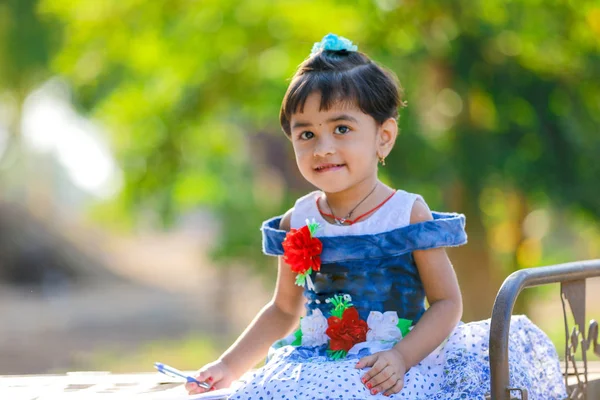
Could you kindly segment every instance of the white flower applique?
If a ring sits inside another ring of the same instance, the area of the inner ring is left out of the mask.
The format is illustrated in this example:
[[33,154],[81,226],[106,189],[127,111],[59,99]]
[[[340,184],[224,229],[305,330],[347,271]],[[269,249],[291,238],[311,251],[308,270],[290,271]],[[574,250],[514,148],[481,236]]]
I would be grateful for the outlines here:
[[399,319],[396,311],[388,311],[382,314],[380,311],[371,311],[368,317],[367,322],[369,329],[367,333],[367,341],[381,340],[384,341],[397,341],[402,338],[402,334],[398,326]]
[[319,308],[312,310],[312,314],[301,319],[300,326],[302,333],[302,346],[319,346],[327,343],[329,338],[325,333],[328,327],[328,323],[326,319]]

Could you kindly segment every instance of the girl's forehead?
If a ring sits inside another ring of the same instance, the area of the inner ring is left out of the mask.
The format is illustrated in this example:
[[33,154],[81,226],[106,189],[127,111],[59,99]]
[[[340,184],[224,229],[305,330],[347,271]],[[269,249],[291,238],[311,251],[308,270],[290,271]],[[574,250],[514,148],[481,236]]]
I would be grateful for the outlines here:
[[308,118],[312,117],[319,118],[335,114],[352,114],[358,118],[361,114],[366,115],[358,106],[355,101],[349,100],[348,101],[338,100],[333,101],[328,105],[321,104],[321,97],[319,93],[309,95],[304,103],[299,105],[296,112],[292,113],[291,118]]

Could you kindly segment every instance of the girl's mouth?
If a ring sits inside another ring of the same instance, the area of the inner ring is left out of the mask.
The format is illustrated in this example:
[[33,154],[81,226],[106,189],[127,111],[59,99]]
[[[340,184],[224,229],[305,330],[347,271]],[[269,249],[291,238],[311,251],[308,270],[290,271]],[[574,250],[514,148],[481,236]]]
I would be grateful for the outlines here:
[[317,166],[314,170],[319,173],[320,173],[339,170],[345,166],[345,164],[322,164]]

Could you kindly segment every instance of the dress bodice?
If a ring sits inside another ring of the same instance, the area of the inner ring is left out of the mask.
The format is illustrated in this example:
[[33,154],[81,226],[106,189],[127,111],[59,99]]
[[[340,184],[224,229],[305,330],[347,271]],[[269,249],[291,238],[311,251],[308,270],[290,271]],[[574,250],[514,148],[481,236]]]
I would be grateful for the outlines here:
[[[432,212],[433,220],[409,225],[410,209],[418,195],[407,196],[405,191],[392,197],[396,200],[386,209],[382,207],[370,218],[386,219],[396,214],[396,221],[365,224],[360,227],[333,226],[322,219],[316,208],[305,207],[305,202],[297,203],[293,213],[305,214],[308,210],[310,215],[302,215],[303,219],[292,217],[292,228],[299,228],[297,220],[314,219],[324,227],[316,232],[323,245],[320,270],[311,274],[314,290],[305,289],[307,314],[318,307],[326,316],[332,308],[325,300],[336,294],[349,294],[362,319],[366,319],[371,311],[396,311],[399,317],[411,320],[416,323],[425,310],[425,292],[413,256],[413,251],[445,246],[456,246],[466,243],[465,218],[462,214]],[[281,215],[264,222],[261,229],[263,234],[263,253],[270,255],[283,255],[282,243],[287,232],[279,230]],[[393,210],[405,203],[410,205],[407,213],[402,210],[393,215]],[[344,228],[354,228],[350,234],[344,234]],[[377,225],[385,230],[377,231]]]

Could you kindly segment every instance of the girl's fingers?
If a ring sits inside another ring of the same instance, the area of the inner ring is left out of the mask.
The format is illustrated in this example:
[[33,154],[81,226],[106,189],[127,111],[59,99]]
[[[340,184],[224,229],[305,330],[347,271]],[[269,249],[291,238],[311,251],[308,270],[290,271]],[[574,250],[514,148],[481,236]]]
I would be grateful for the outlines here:
[[399,378],[392,388],[388,389],[384,394],[385,396],[389,396],[393,394],[399,393],[402,389],[404,384],[404,380],[403,378]]
[[390,366],[386,366],[374,377],[368,382],[366,386],[370,390],[371,394],[375,394],[383,392],[391,388],[395,384],[397,379],[397,375],[394,371]]
[[196,380],[209,384],[211,387],[217,382],[223,379],[223,372],[218,369],[214,368],[210,368],[203,371],[199,371],[195,377]]
[[[222,380],[214,382],[211,378],[208,378],[206,382],[212,385],[209,389],[204,389],[195,384],[191,384],[195,386],[192,391],[188,391],[190,395],[193,394],[200,394],[205,392],[212,391],[217,389],[221,389],[229,387],[229,385],[226,381]],[[186,387],[187,389],[187,384]]]
[[377,365],[380,364],[378,355],[376,353],[375,355],[366,357],[363,359],[369,359],[365,361],[365,365],[362,364],[362,360],[359,361],[361,368],[370,367],[372,368],[364,374],[361,379],[362,383],[366,385],[368,381],[377,374],[385,365]]
[[388,365],[383,358],[378,358],[375,362],[372,367],[361,379],[361,380],[369,390],[373,388],[378,382],[372,380]]
[[199,381],[208,383],[211,387],[207,389],[201,387],[197,384],[192,382],[190,383],[186,383],[185,387],[189,394],[198,394],[203,393],[212,389],[215,379],[212,375],[210,369],[206,369],[208,370],[200,371],[193,377]]
[[199,380],[198,381],[210,383],[216,379],[216,371],[211,371],[210,369],[208,370],[200,371],[196,374],[195,379]]
[[190,392],[196,388],[197,388],[197,385],[193,383],[189,382],[188,381],[185,385],[185,389],[189,392]]
[[195,390],[199,388],[199,385],[197,383],[193,382],[187,382],[185,385],[186,390],[190,391]]
[[[192,387],[192,389],[190,390],[188,390],[188,394],[192,395],[193,394],[200,394],[210,390],[212,389],[205,389],[201,387],[194,383],[191,383]],[[186,385],[186,390],[188,387],[188,385]]]
[[374,365],[374,364],[378,358],[377,354],[373,354],[375,355],[366,356],[360,359],[355,366],[355,368],[361,369],[366,367],[370,367]]

